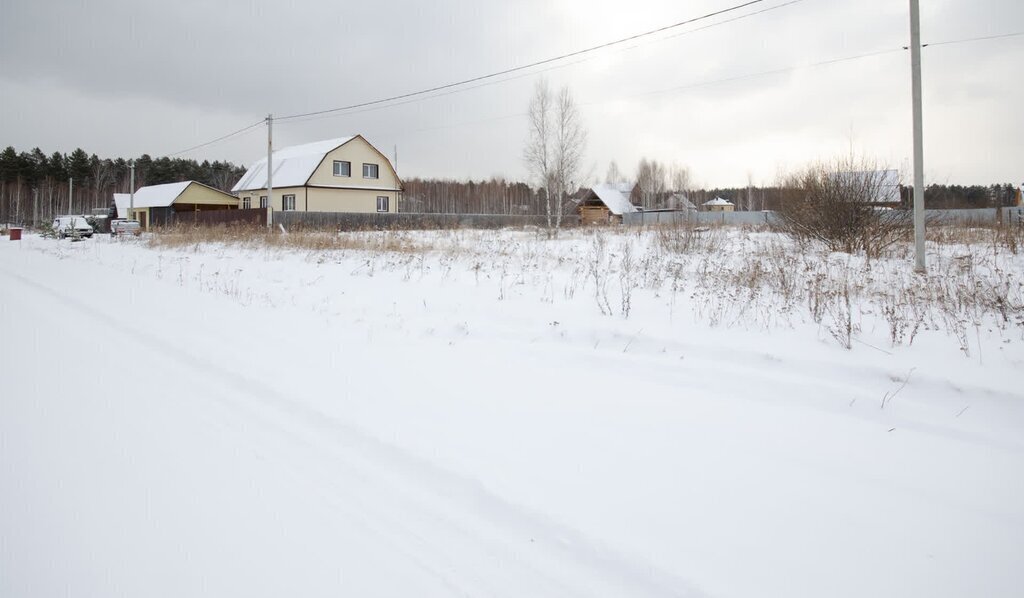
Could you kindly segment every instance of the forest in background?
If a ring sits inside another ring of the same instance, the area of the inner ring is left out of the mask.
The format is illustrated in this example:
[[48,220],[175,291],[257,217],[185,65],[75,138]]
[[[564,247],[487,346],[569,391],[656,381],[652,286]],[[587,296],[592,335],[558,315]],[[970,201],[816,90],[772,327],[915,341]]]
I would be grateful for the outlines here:
[[[0,223],[24,224],[49,220],[58,214],[82,214],[111,206],[113,193],[129,191],[129,161],[124,158],[102,158],[78,148],[69,154],[57,152],[48,155],[38,148],[20,152],[9,146],[0,153]],[[404,192],[398,206],[401,212],[471,214],[544,214],[545,194],[526,183],[495,177],[480,181],[413,177],[404,181]],[[775,186],[701,189],[687,188],[689,177],[673,176],[667,168],[661,175],[642,161],[637,178],[641,182],[637,202],[652,208],[663,207],[671,193],[683,191],[696,206],[719,196],[734,202],[737,210],[778,210],[787,191]],[[135,160],[135,187],[189,180],[194,180],[228,192],[245,172],[245,167],[228,162],[161,157],[157,159],[145,154]],[[984,208],[1014,205],[1016,189],[1012,184],[976,185],[956,185],[934,184],[926,187],[925,200],[928,209]],[[903,204],[909,207],[912,195],[911,187],[904,187],[901,192]],[[69,202],[69,178],[73,181]],[[572,202],[566,202],[567,209],[571,211]]]
[[[48,155],[38,148],[20,152],[9,146],[0,153],[0,222],[29,223],[35,221],[47,221],[59,214],[86,214],[97,208],[109,208],[114,193],[128,192],[130,185],[129,161],[124,158],[102,158],[78,148],[69,154],[57,152]],[[187,159],[162,157],[157,159],[146,154],[135,159],[135,187],[189,180],[194,180],[228,192],[244,173],[245,168],[225,161],[203,162]]]

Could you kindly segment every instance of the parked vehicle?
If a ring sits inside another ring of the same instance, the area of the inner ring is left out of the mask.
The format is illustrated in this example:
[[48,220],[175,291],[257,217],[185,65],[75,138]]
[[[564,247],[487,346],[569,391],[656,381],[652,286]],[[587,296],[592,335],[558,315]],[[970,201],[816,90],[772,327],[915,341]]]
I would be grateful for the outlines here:
[[93,227],[89,225],[85,218],[81,216],[59,216],[53,220],[52,228],[59,238],[62,239],[66,237],[81,238],[91,238],[94,233]]
[[140,222],[137,220],[133,220],[118,218],[111,221],[110,233],[112,237],[129,234],[135,236],[140,235],[142,231]]

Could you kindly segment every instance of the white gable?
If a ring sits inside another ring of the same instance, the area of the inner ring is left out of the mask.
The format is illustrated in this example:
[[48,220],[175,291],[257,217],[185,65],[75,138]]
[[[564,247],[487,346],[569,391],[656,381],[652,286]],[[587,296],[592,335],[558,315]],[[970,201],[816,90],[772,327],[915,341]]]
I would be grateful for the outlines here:
[[[355,137],[351,136],[278,149],[273,154],[273,184],[275,188],[302,186],[306,183],[327,154]],[[267,159],[263,158],[252,165],[233,188],[232,192],[267,189]]]
[[632,204],[629,198],[634,186],[634,183],[611,183],[609,184],[600,184],[592,187],[592,191],[609,209],[612,214],[619,215],[626,213],[632,213],[637,211],[636,207]]
[[[133,204],[135,208],[169,207],[193,181],[182,181],[179,182],[148,186],[140,188],[135,192]],[[129,193],[115,193],[114,198],[119,216],[126,217],[127,211],[132,200]]]

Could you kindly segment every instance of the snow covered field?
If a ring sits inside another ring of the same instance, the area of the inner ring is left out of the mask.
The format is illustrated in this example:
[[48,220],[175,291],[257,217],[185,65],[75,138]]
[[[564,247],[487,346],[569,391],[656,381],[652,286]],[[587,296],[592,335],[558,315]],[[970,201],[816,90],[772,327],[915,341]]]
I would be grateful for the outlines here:
[[909,271],[910,259],[876,261],[796,250],[770,233],[714,230],[703,233],[571,233],[551,242],[528,232],[368,233],[319,241],[297,235],[274,242],[55,241],[35,237],[0,245],[0,596],[1008,596],[1019,596],[1024,584],[1024,342],[1021,304],[1024,257],[986,245],[931,244],[932,281],[922,286]]

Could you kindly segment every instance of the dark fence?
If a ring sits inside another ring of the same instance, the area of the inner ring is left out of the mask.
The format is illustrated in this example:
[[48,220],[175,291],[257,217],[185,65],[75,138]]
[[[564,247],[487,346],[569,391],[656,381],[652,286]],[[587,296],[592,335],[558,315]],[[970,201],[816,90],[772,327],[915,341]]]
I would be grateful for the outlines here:
[[266,226],[267,222],[267,210],[263,207],[254,209],[210,210],[194,212],[176,212],[173,216],[172,223],[176,225],[214,226],[219,225],[239,225]]
[[[547,216],[529,215],[442,214],[396,213],[351,213],[279,211],[273,213],[274,225],[282,225],[289,230],[364,230],[383,229],[406,230],[421,230],[465,228],[472,229],[494,229],[531,226],[547,227]],[[579,216],[563,216],[562,226],[567,227],[579,226]]]

